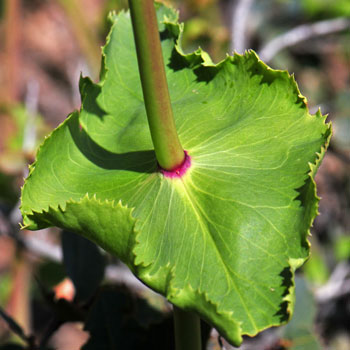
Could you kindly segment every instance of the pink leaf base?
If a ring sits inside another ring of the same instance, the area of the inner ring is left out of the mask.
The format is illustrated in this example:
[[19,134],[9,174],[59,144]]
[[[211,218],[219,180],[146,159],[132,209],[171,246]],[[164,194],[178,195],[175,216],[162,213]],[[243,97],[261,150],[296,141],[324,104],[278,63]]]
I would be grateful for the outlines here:
[[185,155],[185,158],[182,164],[178,167],[171,171],[168,171],[164,169],[160,168],[160,171],[165,177],[170,178],[180,178],[184,176],[191,165],[191,157],[189,156],[187,151],[184,151]]

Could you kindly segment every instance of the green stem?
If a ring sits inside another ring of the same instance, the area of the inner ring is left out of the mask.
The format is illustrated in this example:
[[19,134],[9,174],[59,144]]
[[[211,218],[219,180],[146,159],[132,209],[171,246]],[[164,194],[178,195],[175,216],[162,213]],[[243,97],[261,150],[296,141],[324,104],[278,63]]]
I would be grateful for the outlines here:
[[166,78],[155,9],[153,0],[129,0],[129,4],[133,28],[139,68],[147,116],[156,155],[159,165],[164,169],[170,171],[175,169],[183,163],[185,156],[176,131]]
[[198,316],[191,312],[184,311],[174,305],[174,318],[175,336],[175,340],[176,350],[201,350],[201,341],[200,320]]

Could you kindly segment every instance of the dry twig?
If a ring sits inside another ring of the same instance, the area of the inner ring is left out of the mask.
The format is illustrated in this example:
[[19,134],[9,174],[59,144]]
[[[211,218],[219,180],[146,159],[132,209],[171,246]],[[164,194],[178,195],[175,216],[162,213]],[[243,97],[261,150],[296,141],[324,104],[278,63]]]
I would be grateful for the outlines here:
[[252,5],[254,0],[238,0],[233,9],[231,31],[231,51],[235,51],[241,54],[247,49],[247,42],[246,27],[249,11]]
[[316,300],[320,303],[325,303],[333,299],[337,299],[338,298],[346,295],[350,295],[350,266],[348,262],[340,262],[336,267],[332,273],[327,283],[321,287],[317,289],[315,294]]
[[338,19],[326,20],[317,22],[313,24],[306,24],[298,26],[278,36],[269,42],[260,50],[259,55],[261,59],[266,62],[270,61],[277,53],[283,49],[296,45],[298,43],[309,39],[315,37],[329,34],[350,29],[350,18],[336,18]]

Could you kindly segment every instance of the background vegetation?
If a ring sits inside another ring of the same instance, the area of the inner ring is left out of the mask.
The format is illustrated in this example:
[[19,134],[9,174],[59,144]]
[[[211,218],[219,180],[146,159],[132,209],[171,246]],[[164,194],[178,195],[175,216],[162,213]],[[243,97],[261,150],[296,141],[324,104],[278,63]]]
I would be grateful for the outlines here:
[[[20,214],[18,210],[21,185],[27,171],[27,164],[33,161],[36,148],[50,130],[64,120],[67,114],[80,106],[78,83],[80,72],[97,80],[100,63],[100,49],[108,29],[106,18],[110,10],[120,10],[127,7],[127,0],[2,0],[0,5],[0,277],[0,349],[35,348],[78,349],[84,344],[84,349],[112,349],[111,344],[126,349],[140,349],[143,345],[157,349],[173,349],[171,308],[163,299],[144,287],[116,260],[82,238],[52,229],[35,232],[19,231]],[[310,110],[314,112],[320,107],[333,123],[334,133],[330,148],[317,175],[318,193],[321,198],[320,213],[312,230],[312,256],[298,274],[295,317],[288,326],[264,332],[254,339],[247,338],[240,349],[350,349],[350,343],[350,100],[350,3],[346,0],[226,0],[176,0],[167,2],[180,10],[180,20],[186,22],[183,45],[188,53],[201,45],[217,63],[234,49],[240,53],[252,47],[271,67],[294,72],[302,93],[307,96]],[[231,348],[203,323],[208,349]],[[108,329],[98,326],[108,324]]]

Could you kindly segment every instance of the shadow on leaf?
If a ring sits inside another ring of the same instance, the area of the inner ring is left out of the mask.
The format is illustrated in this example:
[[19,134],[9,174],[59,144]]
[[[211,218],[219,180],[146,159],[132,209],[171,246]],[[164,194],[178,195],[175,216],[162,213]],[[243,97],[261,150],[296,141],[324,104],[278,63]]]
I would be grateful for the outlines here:
[[216,74],[219,72],[220,68],[216,66],[203,66],[203,61],[202,57],[198,54],[194,53],[189,56],[184,56],[178,53],[177,49],[174,48],[171,55],[168,65],[168,67],[174,71],[179,71],[183,69],[193,69],[194,74],[197,76],[196,82],[203,82],[208,83],[215,78]]
[[[282,287],[284,287],[283,297],[287,296],[289,294],[290,290],[290,289],[293,285],[293,275],[291,271],[290,267],[285,267],[287,268],[284,268],[280,274],[280,275],[283,279],[282,280]],[[280,322],[282,323],[288,321],[290,315],[288,311],[288,307],[289,303],[288,301],[284,301],[279,305],[279,309],[275,315],[279,316],[280,318]]]
[[97,102],[97,99],[100,94],[102,89],[100,85],[95,84],[87,77],[81,77],[79,83],[79,88],[81,96],[83,106],[84,110],[91,114],[95,115],[102,119],[108,113],[101,108]]
[[123,170],[144,173],[152,173],[157,172],[158,167],[154,150],[149,150],[121,153],[114,153],[107,150],[96,143],[88,134],[85,130],[80,128],[79,121],[79,116],[76,112],[71,118],[68,125],[71,136],[76,146],[84,157],[99,167],[104,169],[115,170]]

